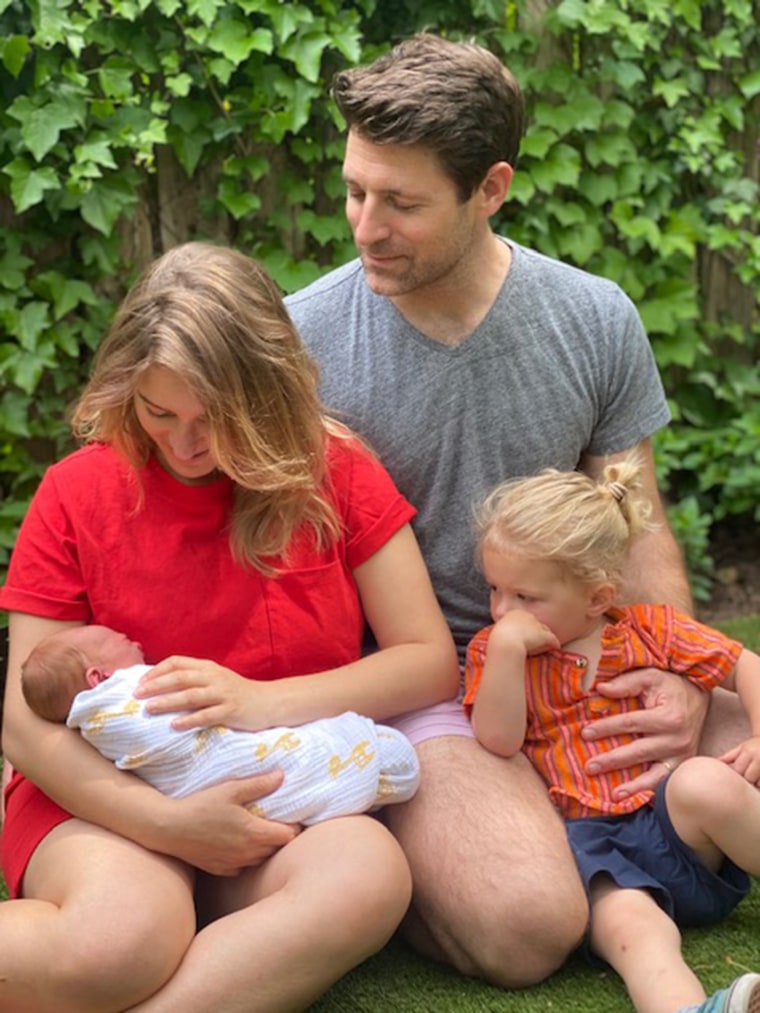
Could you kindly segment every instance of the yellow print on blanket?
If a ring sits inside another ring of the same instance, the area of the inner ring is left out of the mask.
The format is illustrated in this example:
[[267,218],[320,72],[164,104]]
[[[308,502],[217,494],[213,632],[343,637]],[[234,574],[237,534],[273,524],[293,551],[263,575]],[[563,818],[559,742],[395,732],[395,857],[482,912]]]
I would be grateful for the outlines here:
[[229,734],[229,729],[222,726],[212,726],[212,727],[201,729],[196,732],[195,737],[194,752],[197,754],[204,752],[213,738],[220,737]]
[[360,769],[365,767],[375,758],[375,753],[369,750],[370,745],[369,741],[363,741],[354,746],[347,758],[343,761],[339,755],[333,755],[330,759],[328,769],[330,774],[333,778],[338,777],[341,772],[352,765]]
[[95,736],[102,733],[107,724],[121,718],[132,718],[139,714],[141,709],[141,705],[139,701],[132,699],[122,709],[114,711],[102,710],[97,712],[82,725],[82,730],[91,735]]
[[262,761],[266,759],[279,750],[286,752],[291,751],[301,745],[301,741],[291,730],[281,735],[270,747],[265,743],[260,743],[255,747],[254,754],[257,760]]

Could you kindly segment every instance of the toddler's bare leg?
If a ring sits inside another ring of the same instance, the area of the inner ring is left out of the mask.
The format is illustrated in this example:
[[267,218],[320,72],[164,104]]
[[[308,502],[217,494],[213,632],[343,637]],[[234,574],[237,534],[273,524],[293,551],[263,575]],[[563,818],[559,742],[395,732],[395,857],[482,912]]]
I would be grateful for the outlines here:
[[591,948],[618,972],[625,983],[637,1013],[672,1013],[686,1005],[700,1003],[706,996],[701,984],[682,957],[680,932],[675,924],[648,893],[640,890],[620,889],[608,877],[599,876],[591,886]]
[[666,788],[666,799],[668,811],[675,830],[683,841],[695,850],[707,867],[714,871],[719,868],[724,856],[728,856],[740,867],[752,875],[760,875],[760,850],[757,843],[760,838],[760,792],[729,766],[714,758],[698,756],[685,761],[671,775]]

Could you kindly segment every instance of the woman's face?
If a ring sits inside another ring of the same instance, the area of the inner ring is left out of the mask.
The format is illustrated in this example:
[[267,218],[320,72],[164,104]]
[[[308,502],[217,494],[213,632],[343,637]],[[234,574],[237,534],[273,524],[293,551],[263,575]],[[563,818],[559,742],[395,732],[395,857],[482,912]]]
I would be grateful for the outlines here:
[[136,415],[141,426],[153,443],[157,457],[165,469],[181,482],[188,484],[200,484],[215,477],[217,463],[211,449],[209,427],[204,407],[184,380],[168,368],[161,366],[150,366],[139,378],[134,399]]

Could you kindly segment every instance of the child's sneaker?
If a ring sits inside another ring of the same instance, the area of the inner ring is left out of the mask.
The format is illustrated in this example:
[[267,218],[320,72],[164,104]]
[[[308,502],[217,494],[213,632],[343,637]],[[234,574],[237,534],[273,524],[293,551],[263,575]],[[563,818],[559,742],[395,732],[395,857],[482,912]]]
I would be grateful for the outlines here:
[[754,974],[748,973],[737,978],[729,988],[720,990],[700,1004],[685,1008],[681,1013],[760,1013],[760,974]]

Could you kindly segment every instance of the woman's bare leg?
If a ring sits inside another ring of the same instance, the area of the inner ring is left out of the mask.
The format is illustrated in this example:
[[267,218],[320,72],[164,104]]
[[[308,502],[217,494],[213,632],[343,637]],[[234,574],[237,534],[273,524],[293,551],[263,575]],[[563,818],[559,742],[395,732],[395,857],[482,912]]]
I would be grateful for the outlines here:
[[174,972],[194,934],[195,922],[191,874],[179,863],[162,858],[108,832],[73,819],[54,829],[37,848],[24,879],[25,898],[0,904],[0,1009],[23,1013],[118,1013],[158,989]]
[[215,880],[215,919],[198,933],[173,979],[152,998],[134,1008],[133,1013],[209,1013],[286,1013],[306,1008],[346,972],[383,946],[399,923],[410,900],[411,880],[403,853],[386,829],[377,820],[364,816],[331,820],[309,828],[262,865],[233,879]]
[[413,906],[403,926],[411,943],[428,956],[451,963],[465,974],[479,976],[502,987],[522,987],[541,980],[557,969],[581,940],[587,924],[588,910],[585,895],[567,841],[564,825],[549,802],[545,786],[522,754],[506,760],[485,751],[474,739],[463,736],[447,736],[424,741],[417,747],[422,769],[420,790],[410,802],[385,810],[385,820],[403,848],[411,866],[414,884]]

